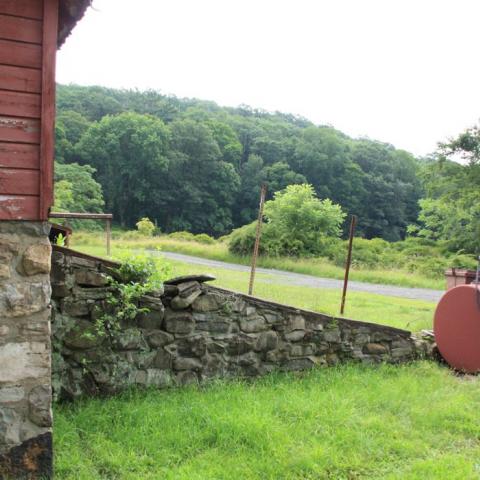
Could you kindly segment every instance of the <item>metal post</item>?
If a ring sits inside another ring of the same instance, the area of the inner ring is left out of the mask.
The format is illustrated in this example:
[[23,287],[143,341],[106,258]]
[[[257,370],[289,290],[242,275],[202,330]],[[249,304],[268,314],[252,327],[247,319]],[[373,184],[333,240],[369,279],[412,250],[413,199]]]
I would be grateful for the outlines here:
[[349,239],[347,259],[346,260],[345,273],[343,289],[342,296],[340,314],[343,315],[344,311],[347,290],[348,284],[349,273],[351,262],[352,248],[353,244],[353,240],[357,218],[355,215],[352,215],[350,227]]
[[267,188],[266,184],[262,184],[260,196],[259,212],[258,217],[256,232],[256,236],[253,254],[251,270],[249,285],[248,294],[252,296],[256,264],[258,254],[260,241],[262,221],[263,219],[263,210]]
[[107,256],[110,256],[111,251],[110,253],[111,235],[111,219],[107,219],[106,222],[106,242]]

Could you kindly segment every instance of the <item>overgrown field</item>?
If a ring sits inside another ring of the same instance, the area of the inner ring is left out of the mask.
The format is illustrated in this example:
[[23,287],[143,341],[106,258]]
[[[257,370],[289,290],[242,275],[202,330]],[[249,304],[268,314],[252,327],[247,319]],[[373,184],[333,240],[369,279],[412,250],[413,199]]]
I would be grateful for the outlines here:
[[423,479],[471,480],[480,478],[480,390],[477,378],[455,377],[449,370],[432,363],[421,362],[405,366],[366,367],[351,365],[316,370],[299,375],[275,374],[249,383],[241,381],[219,382],[200,388],[195,386],[164,391],[133,391],[116,398],[92,400],[77,404],[56,407],[54,440],[56,478],[64,480],[126,479],[183,479],[187,480],[228,479]]
[[[383,324],[415,331],[419,331],[423,329],[431,329],[435,304],[424,301],[399,298],[361,292],[349,292],[344,317]],[[341,294],[340,290],[314,288],[310,287],[284,285],[273,283],[273,276],[257,273],[256,277],[254,294],[259,297],[286,304],[335,316],[339,316],[339,310]],[[248,292],[249,273],[189,264],[171,260],[165,260],[160,257],[154,257],[160,269],[167,263],[171,266],[171,276],[177,276],[189,274],[210,273],[216,277],[215,285],[243,293]],[[105,255],[104,246],[76,245],[81,251],[100,256]],[[120,259],[134,251],[138,251],[138,247],[132,250],[115,246],[112,251],[113,256]]]
[[[134,232],[121,233],[115,231],[112,243],[114,248],[131,250],[138,249],[153,249],[176,252],[210,259],[246,265],[251,264],[251,257],[236,255],[229,252],[227,243],[216,241],[205,243],[194,240],[187,240],[167,236],[145,237],[140,236]],[[431,276],[426,276],[420,273],[413,273],[401,268],[380,268],[357,266],[353,265],[349,279],[369,283],[423,288],[444,289],[445,281],[442,274],[438,272]],[[258,266],[278,269],[328,278],[342,279],[344,274],[344,268],[336,265],[331,261],[321,258],[268,257],[260,256]],[[100,248],[106,243],[103,234],[98,232],[75,232],[72,244],[73,248],[98,247],[100,252],[105,252]]]

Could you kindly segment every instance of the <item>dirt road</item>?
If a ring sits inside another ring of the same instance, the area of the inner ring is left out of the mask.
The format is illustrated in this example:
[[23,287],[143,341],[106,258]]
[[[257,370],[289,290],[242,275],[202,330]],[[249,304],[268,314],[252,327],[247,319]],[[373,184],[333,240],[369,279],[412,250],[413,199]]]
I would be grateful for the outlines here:
[[[427,289],[421,288],[411,288],[387,285],[372,284],[354,281],[349,281],[349,291],[367,292],[381,295],[421,300],[437,303],[444,292],[440,290]],[[256,268],[258,273],[270,275],[268,279],[261,279],[265,282],[325,289],[341,289],[343,285],[343,281],[334,279],[324,278],[274,269]],[[169,259],[197,265],[215,268],[219,268],[236,271],[248,272],[250,267],[242,265],[201,258],[172,252],[166,252],[148,251],[152,254],[162,255]]]

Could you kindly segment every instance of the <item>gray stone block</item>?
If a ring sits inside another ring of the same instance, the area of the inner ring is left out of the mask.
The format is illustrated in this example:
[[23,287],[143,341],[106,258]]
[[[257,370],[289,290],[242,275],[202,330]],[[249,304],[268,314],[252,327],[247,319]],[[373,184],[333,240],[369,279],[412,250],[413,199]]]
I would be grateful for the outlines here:
[[192,314],[188,312],[184,311],[175,312],[173,311],[167,311],[165,317],[165,331],[176,334],[187,334],[192,332],[195,327],[195,323]]
[[174,339],[173,335],[161,330],[155,330],[151,331],[147,331],[143,333],[149,346],[153,348],[157,348],[166,345],[171,344]]
[[241,317],[239,321],[241,330],[246,333],[253,333],[260,332],[266,329],[266,322],[264,318],[259,316],[248,316],[246,317]]

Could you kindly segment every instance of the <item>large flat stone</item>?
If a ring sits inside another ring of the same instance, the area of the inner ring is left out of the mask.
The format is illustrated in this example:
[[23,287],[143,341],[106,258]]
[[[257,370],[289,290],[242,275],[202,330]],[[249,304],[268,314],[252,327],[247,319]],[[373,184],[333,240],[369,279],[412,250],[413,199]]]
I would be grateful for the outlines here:
[[0,382],[7,382],[12,383],[21,382],[30,379],[35,379],[50,375],[50,356],[47,347],[47,343],[37,342],[22,342],[20,343],[10,343],[0,346]]
[[23,273],[28,276],[39,274],[49,274],[51,266],[51,246],[49,242],[45,244],[37,244],[29,246],[24,252],[22,260]]
[[176,277],[172,279],[168,280],[163,283],[166,285],[178,285],[182,283],[189,282],[193,281],[201,283],[215,280],[217,278],[213,276],[208,274],[200,274],[198,275],[188,275]]

